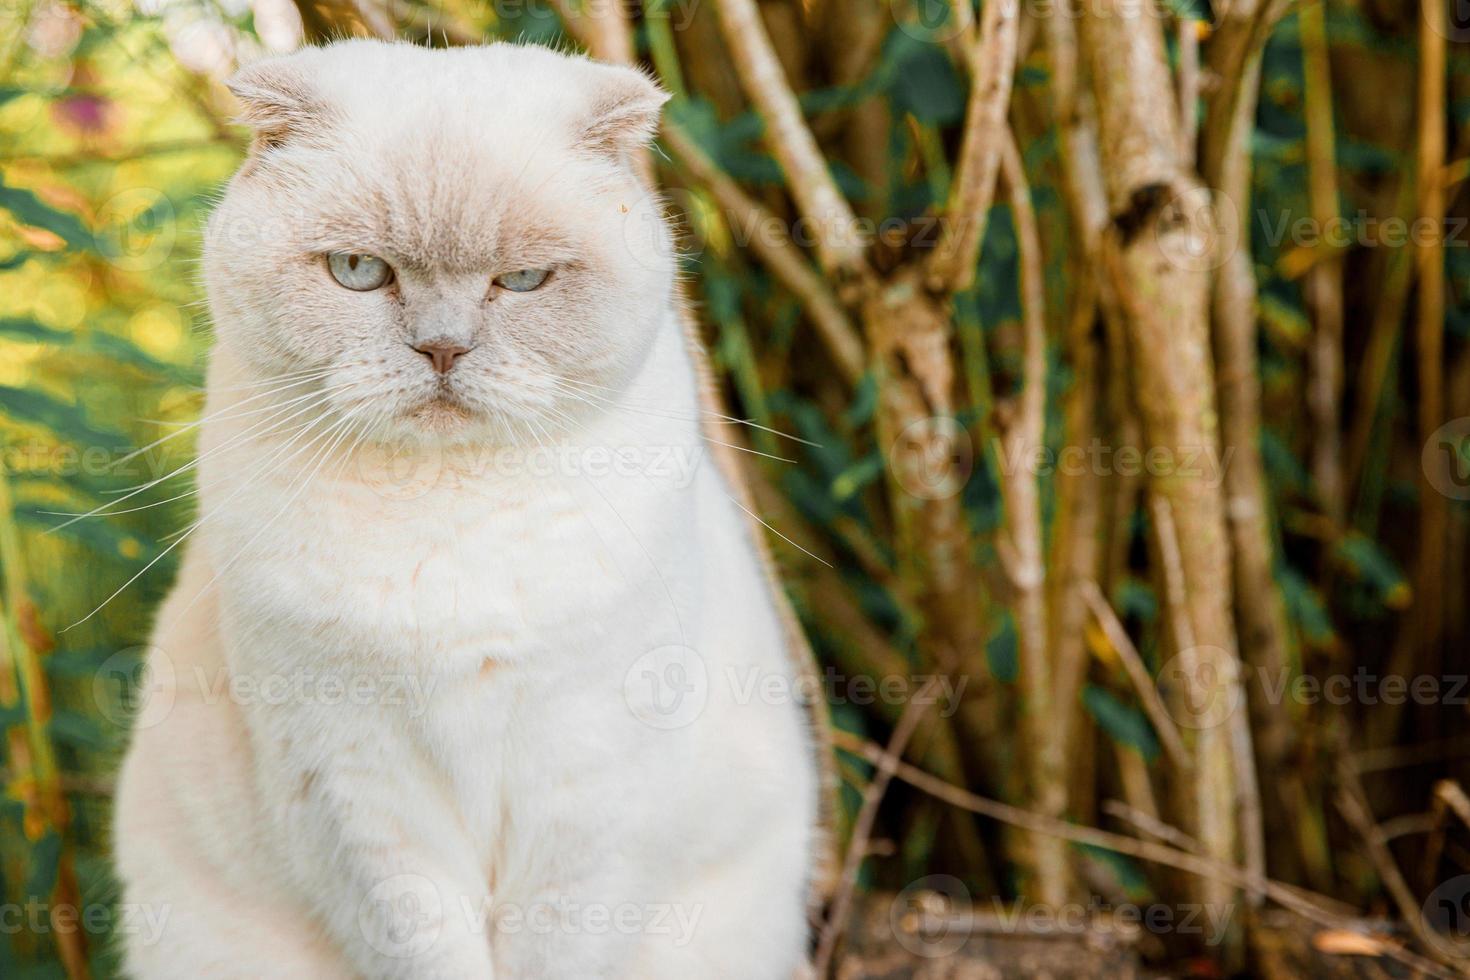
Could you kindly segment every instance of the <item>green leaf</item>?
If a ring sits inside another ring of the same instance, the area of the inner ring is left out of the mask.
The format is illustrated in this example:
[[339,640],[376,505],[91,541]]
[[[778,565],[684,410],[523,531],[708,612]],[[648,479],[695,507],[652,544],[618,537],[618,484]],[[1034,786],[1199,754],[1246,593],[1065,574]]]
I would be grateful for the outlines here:
[[1212,18],[1209,13],[1207,4],[1202,0],[1165,0],[1165,4],[1178,19],[1186,19],[1209,22]]
[[1110,850],[1087,844],[1075,844],[1076,848],[1087,855],[1090,859],[1104,866],[1111,872],[1116,884],[1130,901],[1139,905],[1145,905],[1155,898],[1148,876],[1136,862],[1126,856]]
[[1282,490],[1304,490],[1310,482],[1308,474],[1298,458],[1274,430],[1263,428],[1260,439],[1261,449],[1269,484]]
[[48,830],[42,837],[31,845],[27,873],[25,898],[48,899],[55,887],[62,848],[62,840],[54,831]]
[[846,423],[854,428],[858,428],[870,422],[875,416],[879,398],[879,385],[876,373],[867,370],[860,378],[853,394],[852,400],[843,413]]
[[0,412],[19,420],[44,427],[59,436],[82,447],[100,446],[110,450],[126,445],[126,438],[114,432],[95,427],[89,423],[80,407],[66,404],[38,391],[0,385]]
[[27,713],[23,703],[19,703],[9,706],[0,705],[0,730],[23,724],[27,718]]
[[1019,674],[1018,639],[1011,616],[1007,613],[1004,617],[1000,627],[986,644],[986,652],[987,662],[992,675],[998,680],[1004,683],[1015,683]]
[[882,475],[885,463],[880,453],[873,452],[837,475],[832,481],[831,490],[833,497],[839,501],[846,501],[859,493]]
[[1150,763],[1158,756],[1160,748],[1157,737],[1148,721],[1141,711],[1120,701],[1105,689],[1094,685],[1089,685],[1083,690],[1082,701],[1101,729],[1115,741],[1137,750]]
[[61,744],[94,751],[105,749],[109,743],[95,719],[68,709],[56,709],[49,723],[48,728],[51,737]]
[[1357,532],[1351,532],[1340,538],[1334,549],[1334,556],[1390,608],[1401,608],[1407,605],[1411,595],[1409,586],[1402,572],[1394,561],[1376,542]]
[[79,218],[73,214],[55,209],[43,202],[30,190],[5,186],[0,175],[0,207],[9,211],[20,223],[50,231],[59,236],[72,249],[85,250],[93,247],[93,237]]
[[1334,640],[1334,630],[1330,618],[1320,595],[1305,577],[1289,566],[1282,564],[1276,570],[1276,577],[1280,585],[1287,614],[1308,644],[1319,647],[1329,645]]
[[128,340],[110,333],[92,332],[78,343],[79,352],[99,357],[114,366],[126,365],[147,374],[163,379],[180,383],[193,384],[198,382],[199,376],[195,370],[156,359]]
[[1145,623],[1153,623],[1158,611],[1158,599],[1151,585],[1142,579],[1130,576],[1122,579],[1113,590],[1115,607],[1120,617],[1125,619],[1133,618]]
[[955,123],[963,117],[966,104],[966,85],[943,50],[933,45],[925,45],[907,54],[902,63],[902,69],[895,73],[889,92],[895,108],[911,114],[921,122],[939,125]]
[[192,384],[199,380],[196,371],[156,359],[125,338],[92,329],[83,333],[54,329],[30,318],[0,317],[0,336],[50,346],[65,348],[67,355],[98,358],[109,369],[126,366],[163,380]]
[[95,674],[105,662],[118,652],[114,649],[104,647],[87,649],[57,651],[44,658],[43,665],[48,675],[55,677],[67,677],[88,678]]
[[53,329],[31,319],[23,318],[5,317],[0,319],[0,337],[4,337],[37,343],[52,344],[66,344],[75,336],[68,332]]

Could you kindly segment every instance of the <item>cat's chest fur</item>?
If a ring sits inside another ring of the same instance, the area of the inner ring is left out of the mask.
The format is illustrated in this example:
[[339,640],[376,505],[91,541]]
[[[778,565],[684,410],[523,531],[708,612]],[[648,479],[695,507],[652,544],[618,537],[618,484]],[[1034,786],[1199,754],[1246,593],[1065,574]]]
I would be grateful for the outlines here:
[[411,500],[381,499],[362,485],[322,489],[261,533],[267,514],[241,514],[238,529],[221,537],[232,542],[253,525],[261,538],[224,575],[226,589],[270,621],[319,635],[330,633],[363,655],[451,674],[480,669],[485,658],[505,663],[592,651],[618,639],[664,633],[674,643],[685,615],[679,608],[698,579],[698,566],[686,545],[695,531],[693,502],[681,493],[660,494],[618,481],[549,477],[529,483],[461,482]]
[[[753,587],[703,565],[720,554],[700,542],[719,495],[710,473],[682,488],[651,482],[641,474],[599,478],[561,473],[505,478],[505,462],[439,474],[426,492],[327,480],[300,495],[280,514],[285,486],[238,498],[210,541],[226,616],[230,670],[263,678],[330,671],[359,686],[355,703],[274,713],[259,725],[308,735],[324,726],[368,730],[393,744],[387,753],[421,769],[404,783],[407,794],[431,784],[442,791],[474,838],[488,874],[534,881],[544,872],[505,849],[554,823],[558,837],[592,845],[649,833],[674,816],[666,804],[651,814],[630,805],[608,812],[607,800],[668,801],[669,786],[690,785],[698,756],[711,757],[699,731],[670,733],[638,719],[626,691],[644,654],[671,645],[694,648],[710,663],[726,662],[731,635],[711,636],[708,587],[719,585],[732,608],[753,600],[756,621],[766,608]],[[279,766],[309,770],[317,763],[298,741]],[[744,625],[759,634],[760,624],[747,615]]]

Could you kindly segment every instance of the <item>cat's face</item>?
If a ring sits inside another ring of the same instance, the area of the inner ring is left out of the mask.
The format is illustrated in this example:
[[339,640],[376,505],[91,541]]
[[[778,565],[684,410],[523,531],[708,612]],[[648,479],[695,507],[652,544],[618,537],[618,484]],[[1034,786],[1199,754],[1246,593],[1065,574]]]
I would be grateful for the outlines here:
[[355,40],[247,67],[231,84],[258,136],[250,159],[230,185],[207,233],[204,268],[219,342],[262,379],[306,377],[328,397],[324,409],[371,424],[377,434],[431,434],[448,439],[528,440],[560,426],[626,382],[645,356],[671,300],[675,256],[659,203],[639,189],[631,158],[653,134],[664,95],[640,73],[535,48],[506,45],[441,51]]

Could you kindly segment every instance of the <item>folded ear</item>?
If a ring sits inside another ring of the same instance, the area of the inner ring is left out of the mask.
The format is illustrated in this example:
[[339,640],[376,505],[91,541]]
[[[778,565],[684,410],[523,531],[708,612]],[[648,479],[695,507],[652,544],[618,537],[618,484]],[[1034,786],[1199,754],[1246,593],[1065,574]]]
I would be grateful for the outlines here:
[[256,150],[276,147],[286,142],[294,135],[320,127],[326,114],[325,108],[290,56],[261,60],[241,69],[226,82],[227,88],[235,95],[241,106],[239,120],[255,132]]
[[645,74],[633,68],[598,64],[593,80],[593,95],[579,139],[579,144],[595,151],[619,157],[642,148],[651,141],[658,129],[660,110],[670,96]]

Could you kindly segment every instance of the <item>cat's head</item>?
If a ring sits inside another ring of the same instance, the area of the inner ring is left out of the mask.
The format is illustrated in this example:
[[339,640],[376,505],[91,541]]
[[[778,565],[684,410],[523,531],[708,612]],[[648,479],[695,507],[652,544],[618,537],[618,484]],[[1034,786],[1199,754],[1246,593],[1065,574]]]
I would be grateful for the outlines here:
[[334,413],[372,422],[378,432],[436,433],[445,438],[515,438],[549,428],[626,383],[643,359],[671,301],[675,257],[659,201],[639,188],[632,161],[654,133],[665,94],[642,73],[536,47],[504,44],[436,51],[400,44],[354,40],[255,63],[229,83],[256,137],[249,158],[229,186],[206,234],[204,268],[219,344],[260,379],[310,377]]

